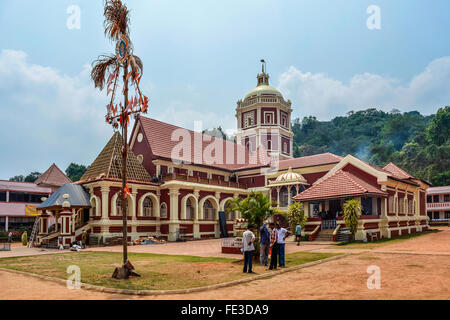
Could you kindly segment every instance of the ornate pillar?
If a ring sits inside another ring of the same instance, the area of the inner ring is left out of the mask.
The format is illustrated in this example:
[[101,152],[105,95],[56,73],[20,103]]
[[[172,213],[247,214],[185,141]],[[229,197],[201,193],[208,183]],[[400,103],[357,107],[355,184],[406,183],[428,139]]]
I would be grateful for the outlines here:
[[159,236],[160,234],[160,226],[161,208],[161,193],[159,189],[156,192],[158,200],[158,202],[159,206],[157,210],[158,214],[156,217],[156,232]]
[[109,198],[109,193],[110,189],[109,186],[102,186],[101,189],[102,199],[101,197],[102,212],[101,210],[102,215],[102,219],[106,220],[107,219],[108,219]]
[[290,206],[291,202],[291,187],[292,187],[290,184],[288,187],[287,185],[288,197],[288,206]]
[[200,234],[199,225],[199,211],[200,213],[199,203],[198,198],[199,200],[199,190],[195,189],[193,193],[196,198],[196,203],[194,215],[193,224],[193,238],[195,239],[199,239],[201,238]]
[[280,187],[276,187],[277,191],[277,208],[281,207],[280,206]]
[[179,228],[179,216],[178,218],[179,213],[178,200],[179,194],[179,190],[180,189],[176,188],[174,189],[170,189],[169,193],[170,199],[170,212],[169,227],[169,231],[168,240],[171,241],[176,241],[177,233],[177,232]]

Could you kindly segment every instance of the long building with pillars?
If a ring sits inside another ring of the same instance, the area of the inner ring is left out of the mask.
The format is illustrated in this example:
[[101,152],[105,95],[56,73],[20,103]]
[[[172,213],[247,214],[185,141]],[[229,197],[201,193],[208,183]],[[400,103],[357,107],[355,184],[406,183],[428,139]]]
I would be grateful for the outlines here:
[[[217,238],[227,233],[233,237],[235,221],[240,217],[239,212],[228,212],[229,199],[246,197],[251,191],[267,193],[280,210],[286,210],[293,201],[302,201],[309,218],[305,232],[313,241],[321,232],[335,239],[342,225],[342,203],[347,199],[356,198],[363,204],[363,211],[356,239],[366,239],[368,234],[375,234],[379,237],[391,237],[407,233],[419,232],[429,228],[425,207],[425,194],[428,184],[411,176],[393,164],[380,169],[350,155],[343,157],[328,153],[296,158],[292,158],[291,101],[285,100],[280,92],[269,85],[269,77],[264,68],[257,78],[257,86],[238,102],[236,111],[237,125],[237,143],[209,136],[143,116],[137,117],[130,136],[130,148],[127,166],[130,192],[126,201],[129,238],[134,239],[143,236],[155,236],[174,241],[182,234],[188,239]],[[122,157],[121,153],[122,137],[116,132],[77,184],[86,193],[86,197],[75,195],[79,190],[70,189],[64,201],[50,198],[40,206],[46,221],[50,217],[57,221],[64,217],[64,226],[53,228],[46,223],[41,223],[40,240],[58,236],[54,231],[64,229],[64,245],[81,237],[81,232],[87,231],[93,236],[105,239],[122,235],[122,207],[124,203],[120,198]],[[76,206],[70,206],[71,191],[75,199],[90,199],[84,205],[78,200]]]

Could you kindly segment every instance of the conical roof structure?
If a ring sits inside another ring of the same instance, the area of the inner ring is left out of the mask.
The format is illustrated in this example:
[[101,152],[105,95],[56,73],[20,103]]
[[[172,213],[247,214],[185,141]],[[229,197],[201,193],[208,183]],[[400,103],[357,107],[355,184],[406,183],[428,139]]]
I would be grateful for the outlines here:
[[[91,180],[106,179],[122,179],[122,151],[123,142],[122,137],[119,132],[116,132],[109,141],[82,177],[81,177],[80,182],[86,182]],[[142,182],[152,182],[152,180],[145,168],[141,165],[133,152],[129,149],[127,161],[127,180]]]
[[36,185],[45,186],[54,186],[59,187],[65,184],[73,182],[66,176],[67,175],[63,172],[53,163],[48,170],[44,172],[35,182]]

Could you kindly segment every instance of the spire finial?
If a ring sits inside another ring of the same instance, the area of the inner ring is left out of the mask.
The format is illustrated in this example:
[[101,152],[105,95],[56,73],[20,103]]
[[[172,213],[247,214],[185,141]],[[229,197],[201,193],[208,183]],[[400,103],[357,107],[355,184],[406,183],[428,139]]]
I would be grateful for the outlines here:
[[262,67],[262,73],[265,73],[265,65],[266,63],[264,59],[261,59]]

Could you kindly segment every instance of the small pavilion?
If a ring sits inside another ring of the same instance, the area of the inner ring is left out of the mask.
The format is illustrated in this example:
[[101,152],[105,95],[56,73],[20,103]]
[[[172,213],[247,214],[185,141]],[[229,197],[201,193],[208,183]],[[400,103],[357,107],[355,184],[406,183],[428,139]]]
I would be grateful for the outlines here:
[[[84,230],[82,228],[89,220],[89,210],[91,207],[89,194],[84,189],[81,185],[69,184],[65,184],[54,193],[37,208],[41,212],[40,217],[40,225],[38,237],[39,242],[49,243],[56,240],[58,241],[58,246],[62,244],[65,247],[69,246]],[[50,225],[53,220],[54,224]]]
[[292,167],[289,167],[288,171],[279,175],[275,180],[269,181],[268,186],[270,189],[269,193],[271,201],[277,201],[277,208],[287,209],[288,206],[293,203],[293,198],[298,194],[305,190],[309,184],[305,178],[300,174],[292,171]]

